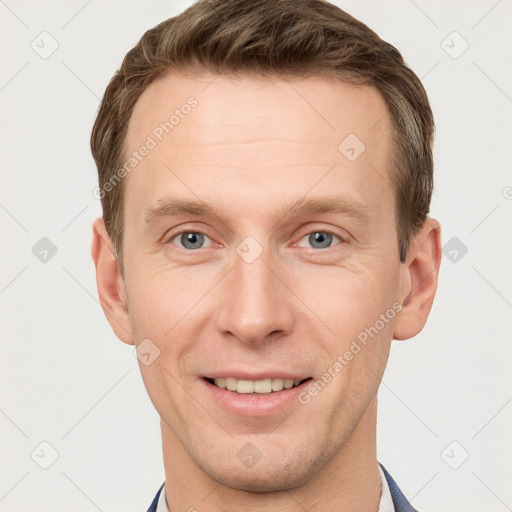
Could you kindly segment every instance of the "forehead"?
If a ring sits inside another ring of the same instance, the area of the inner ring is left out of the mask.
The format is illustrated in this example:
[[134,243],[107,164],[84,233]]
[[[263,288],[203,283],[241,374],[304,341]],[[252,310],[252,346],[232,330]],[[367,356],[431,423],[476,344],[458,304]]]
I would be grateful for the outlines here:
[[186,176],[195,191],[205,192],[205,185],[215,186],[217,192],[228,194],[237,188],[253,198],[260,192],[279,200],[287,191],[302,195],[332,167],[337,167],[316,189],[336,187],[341,183],[353,197],[371,202],[390,200],[388,164],[390,148],[390,122],[385,103],[377,90],[369,86],[355,86],[334,78],[316,76],[303,79],[265,79],[253,76],[231,77],[226,76],[173,74],[157,80],[146,89],[137,102],[130,120],[126,144],[126,158],[150,141],[152,148],[128,175],[126,204],[131,204],[131,200],[146,206],[168,193],[165,183],[176,182],[176,176]]
[[[182,120],[180,109],[188,111],[186,105],[193,97],[197,102],[197,108],[192,109],[194,121],[193,129],[195,138],[205,143],[223,142],[228,133],[235,143],[251,135],[268,136],[279,135],[281,139],[305,137],[307,142],[326,141],[330,134],[334,143],[350,128],[359,132],[360,138],[368,138],[367,131],[381,137],[387,131],[389,119],[381,119],[388,112],[383,99],[374,87],[366,85],[354,86],[334,77],[316,76],[302,79],[261,77],[245,75],[237,78],[221,75],[171,74],[157,80],[146,89],[137,101],[129,123],[130,129],[127,139],[128,146],[136,145],[138,136],[152,133],[161,123],[169,120],[174,112]],[[170,143],[191,138],[190,123],[177,122]],[[210,129],[212,124],[222,128],[222,133]],[[245,124],[243,133],[238,127]]]

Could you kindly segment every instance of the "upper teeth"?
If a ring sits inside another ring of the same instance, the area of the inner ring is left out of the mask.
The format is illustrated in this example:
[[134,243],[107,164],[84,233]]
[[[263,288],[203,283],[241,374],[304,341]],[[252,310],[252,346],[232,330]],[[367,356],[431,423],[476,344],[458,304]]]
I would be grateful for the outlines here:
[[301,380],[284,379],[278,378],[269,378],[262,380],[252,380],[238,379],[231,377],[226,378],[218,378],[214,379],[214,384],[220,388],[239,393],[270,393],[274,391],[280,391],[284,388],[289,389],[299,384]]

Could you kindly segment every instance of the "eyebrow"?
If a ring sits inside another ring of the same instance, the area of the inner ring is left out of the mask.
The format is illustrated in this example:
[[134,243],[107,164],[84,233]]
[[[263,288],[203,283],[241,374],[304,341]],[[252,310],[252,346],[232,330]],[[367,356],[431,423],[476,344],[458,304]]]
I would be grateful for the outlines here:
[[337,194],[323,198],[306,200],[304,197],[300,199],[289,209],[290,213],[307,214],[319,214],[324,213],[339,214],[355,218],[366,222],[370,220],[370,212],[368,206],[343,194]]
[[[293,214],[297,215],[318,214],[326,213],[344,215],[365,222],[369,222],[370,218],[370,212],[368,206],[343,194],[336,194],[321,198],[307,199],[303,197],[292,203],[281,207],[277,213],[278,218],[283,218]],[[146,224],[150,224],[158,222],[159,220],[187,214],[204,217],[220,217],[211,206],[202,201],[188,200],[169,197],[163,199],[153,206],[148,207],[145,211],[145,220]]]

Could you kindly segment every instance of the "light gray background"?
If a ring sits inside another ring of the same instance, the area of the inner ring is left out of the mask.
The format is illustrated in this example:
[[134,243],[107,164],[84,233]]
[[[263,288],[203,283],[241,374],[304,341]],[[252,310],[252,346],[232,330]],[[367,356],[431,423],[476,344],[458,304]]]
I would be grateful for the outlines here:
[[[100,204],[92,195],[97,173],[89,150],[90,132],[101,94],[127,51],[135,44],[144,31],[188,6],[189,1],[68,1],[0,0],[2,58],[0,63],[1,155],[0,221],[1,225],[0,316],[0,511],[145,511],[164,478],[158,416],[146,393],[132,348],[115,338],[98,303],[93,265],[90,255],[91,223],[100,213]],[[423,81],[431,100],[437,124],[435,190],[431,214],[442,222],[444,245],[456,236],[442,262],[438,294],[426,329],[413,340],[394,343],[380,393],[379,458],[417,508],[424,511],[512,511],[512,477],[511,266],[512,177],[511,173],[512,49],[510,0],[455,1],[397,0],[391,2],[344,0],[336,3],[369,25],[398,48]],[[59,249],[45,264],[32,253],[32,246],[47,236]],[[44,60],[31,46],[48,52],[52,43],[42,32],[46,31],[59,43],[56,51]],[[39,465],[51,462],[52,449],[59,453],[56,461],[46,470]],[[469,48],[456,59],[466,40]],[[461,243],[469,249],[463,256]]]

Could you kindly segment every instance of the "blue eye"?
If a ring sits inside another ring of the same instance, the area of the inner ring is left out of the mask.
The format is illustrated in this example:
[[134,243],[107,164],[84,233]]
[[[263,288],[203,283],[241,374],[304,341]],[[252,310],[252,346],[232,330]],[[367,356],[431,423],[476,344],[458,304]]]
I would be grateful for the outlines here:
[[[193,231],[184,231],[174,236],[170,241],[171,242],[186,250],[195,250],[211,246],[211,241],[208,236],[202,233]],[[306,240],[310,247],[314,249],[325,249],[331,247],[336,240],[339,242],[344,242],[341,238],[333,233],[326,231],[314,231],[304,236],[299,243]]]
[[208,237],[202,233],[190,231],[186,231],[179,234],[172,238],[171,242],[177,243],[177,245],[185,249],[192,250],[198,249],[202,248],[205,241]]
[[332,233],[325,231],[314,231],[301,239],[301,241],[306,239],[313,249],[324,249],[330,247],[334,238],[341,242],[342,240],[337,236]]

